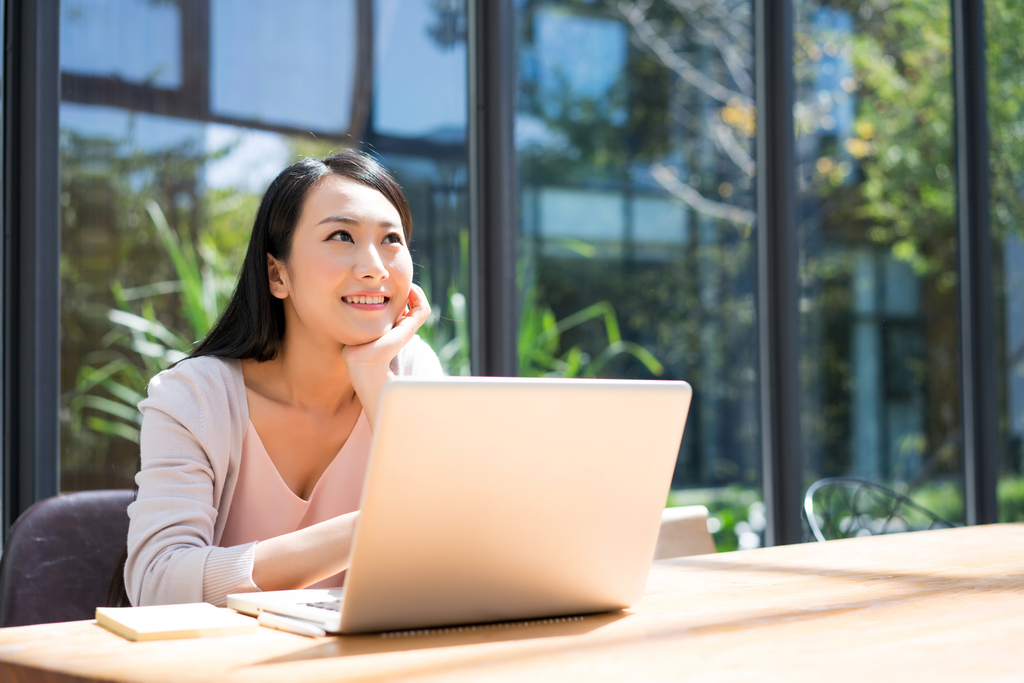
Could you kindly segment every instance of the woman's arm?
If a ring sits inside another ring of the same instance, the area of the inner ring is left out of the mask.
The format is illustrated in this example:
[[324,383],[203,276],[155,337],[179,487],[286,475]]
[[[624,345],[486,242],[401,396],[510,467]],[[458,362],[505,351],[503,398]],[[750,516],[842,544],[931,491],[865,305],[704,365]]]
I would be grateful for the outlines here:
[[300,530],[258,542],[254,550],[253,582],[262,590],[282,590],[302,588],[332,576],[348,568],[355,530],[360,511],[354,511]]
[[141,469],[136,478],[139,489],[137,500],[129,508],[128,556],[125,568],[125,585],[133,606],[207,601],[223,606],[227,593],[257,590],[251,581],[253,544],[226,548],[213,546],[218,518],[226,487],[231,488],[232,453],[239,450],[247,419],[240,373],[232,363],[213,358],[188,359],[150,381],[147,398],[139,405],[143,415],[140,443]]
[[430,314],[430,308],[422,289],[414,284],[410,290],[408,300],[409,310],[402,314],[391,329],[380,338],[366,344],[345,347],[342,352],[349,374],[350,379],[372,429],[375,425],[376,413],[384,384],[392,375],[389,367],[392,360],[411,339]]

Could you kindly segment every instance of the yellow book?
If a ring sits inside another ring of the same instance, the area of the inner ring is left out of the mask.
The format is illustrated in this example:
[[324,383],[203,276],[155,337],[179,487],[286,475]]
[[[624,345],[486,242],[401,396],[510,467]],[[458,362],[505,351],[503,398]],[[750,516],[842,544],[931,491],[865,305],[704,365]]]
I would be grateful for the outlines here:
[[208,603],[186,604],[120,608],[96,607],[96,620],[98,624],[131,641],[143,641],[238,635],[255,633],[259,627],[257,620],[226,608],[218,608]]

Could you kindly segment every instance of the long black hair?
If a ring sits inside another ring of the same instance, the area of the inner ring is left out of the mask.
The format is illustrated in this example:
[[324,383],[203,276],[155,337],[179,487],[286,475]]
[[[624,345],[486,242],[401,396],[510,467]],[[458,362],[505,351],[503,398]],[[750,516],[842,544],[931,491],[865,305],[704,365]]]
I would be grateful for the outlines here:
[[396,208],[400,216],[407,245],[411,239],[412,221],[408,203],[401,188],[387,170],[369,155],[353,151],[345,151],[322,159],[308,158],[289,166],[274,179],[261,200],[236,288],[225,310],[209,333],[196,345],[189,357],[210,356],[267,361],[277,357],[284,334],[285,322],[283,302],[270,294],[267,265],[267,254],[286,264],[291,252],[293,235],[307,196],[314,185],[327,175],[338,175],[361,183],[381,192]]

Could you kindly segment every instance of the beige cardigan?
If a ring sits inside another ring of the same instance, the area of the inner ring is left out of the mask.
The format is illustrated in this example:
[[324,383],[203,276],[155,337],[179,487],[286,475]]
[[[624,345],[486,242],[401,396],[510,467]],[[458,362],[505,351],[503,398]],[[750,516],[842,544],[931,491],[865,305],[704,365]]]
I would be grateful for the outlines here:
[[[227,516],[218,513],[229,510],[239,471],[242,442],[248,426],[248,408],[240,361],[212,357],[189,359],[151,379],[147,397],[138,405],[143,417],[140,440],[141,468],[135,479],[139,488],[137,501],[129,506],[128,557],[124,572],[126,591],[133,605],[143,605],[203,602],[225,605],[228,593],[260,590],[252,581],[254,543],[226,548],[218,547]],[[440,363],[428,344],[415,336],[390,364],[395,375],[443,376]]]

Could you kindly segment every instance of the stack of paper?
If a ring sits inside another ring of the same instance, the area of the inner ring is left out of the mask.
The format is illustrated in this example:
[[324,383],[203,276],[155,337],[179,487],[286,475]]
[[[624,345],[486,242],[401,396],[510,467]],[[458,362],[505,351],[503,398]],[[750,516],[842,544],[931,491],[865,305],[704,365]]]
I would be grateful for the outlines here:
[[237,635],[255,633],[259,627],[257,620],[226,608],[219,608],[207,603],[120,608],[96,607],[96,620],[98,624],[127,639],[134,641],[141,641]]

